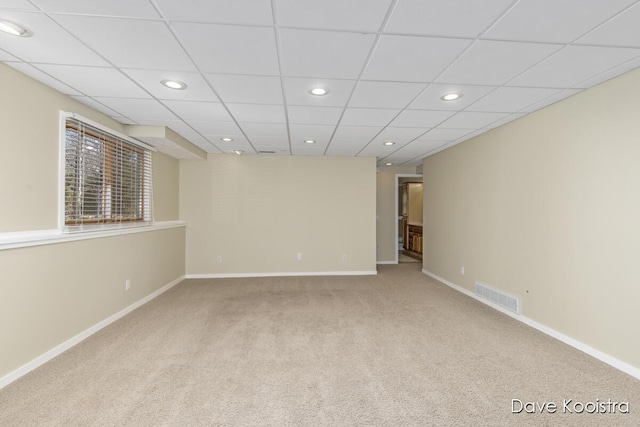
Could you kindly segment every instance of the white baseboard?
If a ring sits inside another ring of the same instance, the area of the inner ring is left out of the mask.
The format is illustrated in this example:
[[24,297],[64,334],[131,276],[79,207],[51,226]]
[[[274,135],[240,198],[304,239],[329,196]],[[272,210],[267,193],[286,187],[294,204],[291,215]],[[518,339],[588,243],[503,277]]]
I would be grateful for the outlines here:
[[393,264],[394,265],[398,264],[398,262],[396,261],[377,261],[376,264],[381,265]]
[[73,337],[36,358],[1,378],[0,379],[0,390],[4,387],[35,369],[94,334],[105,327],[165,292],[182,281],[186,277],[182,276],[120,311]]
[[286,272],[264,273],[232,273],[210,274],[188,274],[184,277],[188,279],[217,278],[239,278],[262,277],[277,277],[300,276],[338,276],[377,275],[377,271],[373,270],[374,271],[338,271],[316,272]]
[[589,355],[613,367],[640,380],[640,369],[637,368],[598,350],[542,324],[539,323],[525,316],[516,314],[499,306],[490,301],[476,295],[472,292],[432,273],[423,268],[423,273],[444,284],[470,297],[503,313],[556,339]]

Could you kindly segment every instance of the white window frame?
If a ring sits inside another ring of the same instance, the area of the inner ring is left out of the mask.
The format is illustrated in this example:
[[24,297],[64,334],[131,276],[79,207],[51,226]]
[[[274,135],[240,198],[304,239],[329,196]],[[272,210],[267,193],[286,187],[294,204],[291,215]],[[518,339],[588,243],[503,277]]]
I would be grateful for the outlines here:
[[[58,227],[61,232],[66,233],[91,232],[113,230],[127,228],[147,227],[154,224],[153,215],[153,190],[152,186],[153,180],[151,175],[149,179],[150,185],[145,189],[148,193],[150,212],[145,213],[144,221],[122,222],[95,224],[87,224],[68,226],[65,222],[65,170],[66,166],[65,157],[66,135],[66,122],[68,118],[74,119],[105,132],[150,152],[156,152],[155,148],[149,145],[114,130],[108,127],[73,112],[60,111],[59,159],[59,178],[58,187],[59,191],[58,208]],[[151,165],[150,174],[153,166]]]

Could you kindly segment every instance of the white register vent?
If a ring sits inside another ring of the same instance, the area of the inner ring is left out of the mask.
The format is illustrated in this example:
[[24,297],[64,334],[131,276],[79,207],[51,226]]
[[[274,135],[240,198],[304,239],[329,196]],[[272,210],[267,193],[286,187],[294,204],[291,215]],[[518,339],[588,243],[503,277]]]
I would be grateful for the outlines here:
[[482,297],[487,299],[504,308],[517,314],[520,314],[520,303],[519,298],[509,295],[489,287],[485,285],[475,281],[475,294]]

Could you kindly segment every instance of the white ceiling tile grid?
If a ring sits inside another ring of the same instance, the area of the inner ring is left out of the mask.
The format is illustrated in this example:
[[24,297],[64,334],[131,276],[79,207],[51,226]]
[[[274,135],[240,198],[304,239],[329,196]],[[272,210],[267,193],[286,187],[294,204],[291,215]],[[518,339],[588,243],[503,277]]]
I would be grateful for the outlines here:
[[[416,165],[426,156],[545,107],[640,66],[640,0],[354,0],[183,0],[115,0],[101,3],[77,0],[3,0],[0,4],[0,18],[23,26],[28,37],[18,37],[0,32],[0,60],[15,69],[123,123],[166,125],[209,153],[243,151],[247,154],[351,156],[376,156],[379,164]],[[183,82],[187,87],[176,91],[160,84],[168,79]],[[309,91],[317,86],[329,90],[325,96],[314,96]],[[443,95],[460,93],[458,100],[444,102]]]

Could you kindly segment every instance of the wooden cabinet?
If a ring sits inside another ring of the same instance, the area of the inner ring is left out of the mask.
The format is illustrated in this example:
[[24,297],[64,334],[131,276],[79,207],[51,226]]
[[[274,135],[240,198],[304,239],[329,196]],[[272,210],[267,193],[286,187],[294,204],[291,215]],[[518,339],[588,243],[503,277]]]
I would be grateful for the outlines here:
[[415,252],[422,255],[423,230],[423,226],[407,224],[406,229],[406,233],[407,237],[405,247],[405,249]]

